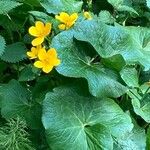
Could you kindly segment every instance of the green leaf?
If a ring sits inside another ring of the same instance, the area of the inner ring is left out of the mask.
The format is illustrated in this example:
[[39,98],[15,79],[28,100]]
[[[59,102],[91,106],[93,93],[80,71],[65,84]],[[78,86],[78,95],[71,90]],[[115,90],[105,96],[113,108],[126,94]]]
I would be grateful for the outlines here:
[[146,147],[147,149],[145,150],[150,150],[150,125],[147,132],[147,143]]
[[138,62],[144,66],[146,71],[150,69],[150,58],[149,60],[150,54],[150,29],[141,27],[124,27],[126,28],[119,26],[126,31],[124,31],[125,33],[129,35],[128,39],[128,44],[121,53],[126,61],[133,64]]
[[150,31],[148,28],[138,27],[123,27],[119,25],[113,26],[107,25],[97,20],[91,20],[89,21],[83,21],[77,24],[74,29],[74,34],[75,38],[81,41],[85,41],[90,43],[95,49],[102,58],[108,58],[118,54],[122,55],[125,60],[127,64],[135,64],[139,63],[143,65],[145,67],[145,71],[150,69],[150,49]]
[[88,149],[92,150],[99,149],[109,149],[109,150],[113,149],[113,142],[110,132],[107,127],[104,127],[106,126],[100,124],[96,124],[96,125],[84,127],[85,132],[88,145]]
[[50,13],[57,14],[61,12],[65,12],[72,13],[81,11],[81,9],[83,2],[82,2],[78,0],[70,0],[72,1],[68,0],[41,0],[41,5],[45,8],[48,13]]
[[146,144],[146,137],[144,129],[139,126],[135,123],[135,120],[134,123],[134,127],[132,131],[127,133],[123,136],[119,138],[114,138],[114,150],[145,150]]
[[2,55],[5,49],[6,43],[4,38],[0,35],[0,57]]
[[126,84],[130,87],[139,87],[138,81],[139,83],[138,78],[138,73],[136,69],[132,67],[124,67],[121,71],[120,73],[122,78]]
[[10,45],[7,45],[7,46],[4,53],[3,54],[0,58],[4,61],[11,63],[15,63],[21,61],[27,57],[26,54],[27,50],[24,44],[25,43],[18,42],[16,43],[14,43]]
[[127,46],[129,39],[128,39],[129,37],[122,28],[111,26],[105,24],[98,20],[93,20],[95,19],[91,20],[83,21],[77,24],[74,29],[74,34],[75,38],[81,41],[85,41],[90,43],[95,49],[99,55],[103,58],[107,58],[122,53],[120,52],[125,50],[123,49]]
[[21,72],[19,77],[19,81],[29,81],[33,80],[38,76],[39,72],[36,68],[34,68],[30,65],[26,66]]
[[0,14],[6,14],[13,9],[21,5],[21,3],[9,0],[0,0],[0,6],[1,10],[0,8]]
[[25,121],[20,118],[17,117],[16,119],[12,119],[8,120],[7,121],[6,125],[4,125],[0,127],[0,144],[1,150],[35,150],[35,147],[34,149],[32,143],[29,138],[30,137],[28,132],[27,131],[27,125]]
[[147,5],[150,9],[150,0],[146,0],[147,4]]
[[126,64],[126,63],[122,56],[120,55],[115,55],[111,57],[110,58],[102,59],[102,63],[106,66],[115,70],[119,72],[119,71],[123,70],[122,69]]
[[29,91],[23,87],[21,86],[19,82],[15,80],[11,80],[8,84],[4,84],[4,85],[0,87],[1,105],[1,113],[3,117],[7,119],[12,118],[14,118],[18,116],[25,118],[29,126],[33,127],[31,128],[36,128],[41,125],[40,122],[41,109],[39,105],[30,102],[32,98]]
[[132,99],[132,103],[134,110],[135,113],[143,118],[146,122],[150,123],[150,94],[149,87],[146,88],[145,86],[141,86],[140,89],[140,90],[144,92],[142,93],[138,93],[137,90],[134,89],[129,92],[128,94]]
[[50,16],[45,13],[38,11],[30,11],[29,13],[36,17],[37,20],[42,20],[44,22],[52,22],[53,23],[54,18]]
[[115,22],[115,18],[113,18],[113,16],[108,12],[110,11],[101,11],[99,14],[98,19],[103,22],[105,23],[112,24]]
[[143,84],[150,81],[150,70],[146,71],[141,71],[140,75],[140,79],[139,79],[141,84]]
[[122,111],[118,105],[112,100],[107,98],[103,99],[99,99],[91,96],[87,97],[82,96],[78,94],[74,88],[69,86],[65,87],[54,88],[54,92],[49,92],[46,96],[43,106],[43,114],[42,118],[43,124],[46,130],[47,140],[52,149],[56,150],[61,149],[75,150],[78,149],[82,150],[89,149],[91,150],[100,149],[112,150],[112,139],[110,134],[116,137],[121,136],[127,132],[132,130],[132,125],[130,117]]
[[116,10],[121,11],[126,11],[134,13],[138,15],[138,14],[132,7],[132,1],[130,0],[126,1],[128,0],[107,0]]
[[28,101],[30,97],[29,92],[20,85],[17,81],[13,80],[8,83],[9,84],[3,85],[0,89],[0,91],[2,99],[2,107],[1,111],[2,115],[6,118],[10,118],[18,115],[24,114],[24,113],[27,109],[31,107],[29,103],[28,102]]
[[21,2],[28,5],[33,6],[40,6],[40,0],[18,0]]
[[150,123],[150,96],[148,97],[143,100],[142,101],[142,102],[137,99],[132,99],[132,104],[134,108],[135,113],[142,117],[146,122]]
[[94,96],[101,97],[105,96],[110,97],[118,97],[124,94],[127,90],[122,84],[118,82],[119,78],[117,74],[113,71],[107,68],[105,68],[99,63],[92,63],[93,58],[86,53],[86,49],[78,50],[78,48],[73,40],[73,31],[66,31],[68,32],[63,32],[61,33],[52,40],[52,47],[56,48],[58,52],[61,63],[57,68],[57,71],[61,74],[69,77],[82,78],[86,78],[88,81],[90,91]]

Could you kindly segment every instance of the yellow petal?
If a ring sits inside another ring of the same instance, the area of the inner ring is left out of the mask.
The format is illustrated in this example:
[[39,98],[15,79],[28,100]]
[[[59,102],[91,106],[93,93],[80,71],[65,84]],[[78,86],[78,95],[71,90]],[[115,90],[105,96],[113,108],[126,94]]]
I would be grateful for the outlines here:
[[34,64],[35,67],[39,68],[43,68],[43,63],[40,61],[36,61]]
[[49,33],[50,34],[52,26],[52,24],[50,23],[46,23],[44,30],[45,30],[44,33],[46,37]]
[[47,53],[48,53],[49,56],[54,57],[56,58],[57,56],[57,52],[55,48],[50,48]]
[[71,21],[75,22],[78,18],[78,14],[77,13],[73,13],[70,17],[70,21]]
[[38,58],[41,60],[43,60],[47,58],[47,53],[45,49],[46,48],[42,48],[42,50],[41,48],[38,54]]
[[61,30],[65,30],[66,26],[65,24],[61,24],[57,26],[59,27],[58,28]]
[[61,62],[60,59],[59,59],[55,57],[51,57],[50,60],[50,62],[49,62],[51,66],[58,66],[60,63]]
[[69,14],[65,13],[66,12],[61,12],[60,15],[56,15],[55,18],[61,22],[64,23],[66,23],[69,17]]
[[53,69],[53,66],[45,66],[42,68],[43,72],[48,73]]
[[38,31],[42,31],[44,28],[44,23],[40,21],[36,21],[35,26]]
[[91,14],[88,12],[84,12],[84,17],[89,20],[93,19],[92,18]]
[[39,35],[35,27],[33,26],[32,25],[29,29],[29,34],[33,36],[38,37]]
[[55,62],[54,66],[56,66],[60,65],[61,62],[60,59],[56,59]]
[[35,47],[32,47],[31,50],[32,53],[35,53],[36,49]]
[[32,46],[31,51],[33,54],[33,55],[37,57],[38,55],[38,51],[40,50],[34,47],[33,48]]
[[37,45],[36,47],[37,49],[41,49],[42,47],[42,45]]
[[31,58],[29,59],[34,59],[34,56],[32,52],[27,52],[27,56]]
[[32,42],[32,45],[35,46],[42,44],[44,40],[44,37],[37,37],[39,38],[35,38]]
[[68,22],[66,25],[66,30],[70,29],[73,25],[74,23],[74,22]]
[[73,13],[70,17],[69,21],[66,23],[66,29],[68,29],[72,27],[75,23],[75,22],[78,18],[78,14],[77,13]]

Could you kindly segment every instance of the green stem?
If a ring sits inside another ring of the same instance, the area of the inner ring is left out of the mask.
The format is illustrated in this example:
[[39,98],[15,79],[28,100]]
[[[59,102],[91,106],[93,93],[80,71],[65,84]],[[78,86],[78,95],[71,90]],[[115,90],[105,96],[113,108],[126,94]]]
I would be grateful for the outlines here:
[[140,98],[130,90],[129,90],[140,102],[141,100],[142,99],[138,99]]

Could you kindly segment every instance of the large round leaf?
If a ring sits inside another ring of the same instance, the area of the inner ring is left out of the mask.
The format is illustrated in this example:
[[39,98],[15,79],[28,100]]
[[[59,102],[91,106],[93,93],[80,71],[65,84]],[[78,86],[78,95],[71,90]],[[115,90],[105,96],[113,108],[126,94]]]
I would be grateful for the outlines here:
[[57,14],[64,11],[67,12],[68,12],[72,13],[81,11],[81,9],[83,2],[82,2],[78,0],[70,0],[72,1],[68,0],[41,0],[41,5],[45,8],[48,13],[52,13]]
[[120,54],[129,43],[128,34],[126,34],[122,28],[112,27],[114,26],[107,25],[98,20],[98,19],[96,20],[92,19],[94,20],[89,20],[83,21],[77,24],[74,29],[74,34],[75,38],[81,41],[85,41],[90,43],[95,49],[99,55],[103,58],[107,58],[113,56],[117,54]]
[[68,86],[66,87],[61,87],[54,89],[54,91],[47,94],[44,101],[42,122],[46,130],[47,139],[48,143],[52,148],[54,150],[77,150],[75,149],[84,150],[113,150],[113,146],[111,134],[116,137],[119,137],[123,135],[127,132],[130,132],[132,128],[132,125],[130,117],[122,111],[118,105],[112,100],[107,98],[103,99],[99,99],[91,96],[87,97],[79,95],[74,88]]
[[86,78],[88,81],[90,91],[94,96],[101,97],[105,96],[112,97],[118,97],[124,94],[127,90],[123,85],[118,82],[118,79],[117,74],[107,68],[104,68],[100,63],[96,64],[89,62],[92,60],[91,56],[87,55],[86,50],[86,49],[79,50],[78,46],[74,43],[73,37],[74,31],[70,31],[62,32],[52,40],[52,47],[56,48],[58,52],[61,63],[59,67],[57,69],[58,72],[66,76],[72,77],[76,77],[81,78],[79,77]]
[[138,27],[127,27],[123,29],[125,30],[124,32],[129,35],[129,39],[130,41],[127,46],[121,54],[122,54],[126,61],[133,63],[134,61],[134,63],[138,62],[142,64],[145,68],[145,70],[149,70],[150,68],[150,37],[150,29],[146,28]]
[[146,28],[138,27],[123,27],[119,25],[113,26],[108,25],[104,24],[97,19],[98,20],[83,21],[79,23],[75,26],[74,33],[75,38],[79,40],[89,42],[95,49],[101,57],[106,58],[111,57],[117,54],[121,54],[125,60],[128,64],[133,64],[138,63],[138,62],[144,66],[147,71],[150,67],[150,58],[149,60],[150,54],[150,30]]

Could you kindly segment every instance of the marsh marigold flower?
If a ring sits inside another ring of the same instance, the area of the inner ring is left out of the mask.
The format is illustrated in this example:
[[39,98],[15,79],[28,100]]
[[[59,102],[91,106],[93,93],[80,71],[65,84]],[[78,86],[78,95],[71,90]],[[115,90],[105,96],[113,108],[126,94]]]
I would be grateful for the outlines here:
[[34,64],[35,67],[40,68],[44,71],[42,72],[48,73],[54,68],[52,67],[58,66],[60,63],[60,59],[57,58],[57,53],[55,49],[53,48],[49,49],[47,52],[45,49],[41,49],[38,54],[39,61],[38,59]]
[[39,44],[43,43],[45,37],[49,35],[51,31],[51,27],[52,25],[53,24],[49,23],[44,24],[43,22],[39,21],[38,20],[35,24],[35,26],[31,26],[29,29],[30,36],[31,35],[35,37],[37,37],[32,41],[32,45],[34,46],[41,45]]
[[63,24],[61,24],[57,27],[62,30],[66,30],[72,27],[75,23],[78,18],[78,14],[76,13],[74,13],[70,15],[64,12],[59,13],[61,14],[55,16],[55,18],[61,22]]
[[91,14],[89,12],[85,11],[84,13],[84,17],[89,20],[93,19],[92,18]]
[[36,59],[38,56],[39,51],[43,48],[42,47],[41,45],[37,45],[39,46],[33,47],[30,49],[32,50],[27,52],[27,56],[31,59]]

